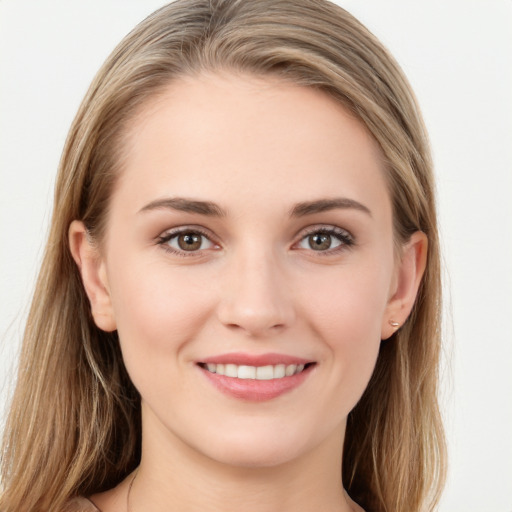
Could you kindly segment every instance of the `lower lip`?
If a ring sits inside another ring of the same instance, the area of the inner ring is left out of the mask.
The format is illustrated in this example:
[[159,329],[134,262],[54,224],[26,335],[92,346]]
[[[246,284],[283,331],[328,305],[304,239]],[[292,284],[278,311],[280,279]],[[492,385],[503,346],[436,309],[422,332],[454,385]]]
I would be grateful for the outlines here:
[[199,366],[198,367],[214,386],[226,395],[239,399],[256,402],[267,401],[289,392],[301,385],[307,379],[315,365],[311,365],[299,373],[291,376],[277,379],[266,380],[246,379],[240,379],[217,374],[209,371]]

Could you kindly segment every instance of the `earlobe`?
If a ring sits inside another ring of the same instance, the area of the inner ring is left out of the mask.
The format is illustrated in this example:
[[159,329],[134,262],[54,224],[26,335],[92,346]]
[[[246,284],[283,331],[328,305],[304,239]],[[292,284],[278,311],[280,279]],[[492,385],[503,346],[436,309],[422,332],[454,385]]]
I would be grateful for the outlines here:
[[381,327],[381,339],[387,339],[403,325],[413,308],[426,266],[427,260],[428,239],[424,232],[417,231],[410,238],[410,239],[403,247],[400,260],[397,266],[395,285],[388,303]]
[[116,330],[116,324],[112,306],[105,264],[100,255],[98,249],[90,239],[87,230],[82,222],[76,220],[71,223],[68,233],[69,246],[73,258],[78,267],[82,280],[83,285],[90,302],[92,314],[97,327],[105,331],[110,332]]

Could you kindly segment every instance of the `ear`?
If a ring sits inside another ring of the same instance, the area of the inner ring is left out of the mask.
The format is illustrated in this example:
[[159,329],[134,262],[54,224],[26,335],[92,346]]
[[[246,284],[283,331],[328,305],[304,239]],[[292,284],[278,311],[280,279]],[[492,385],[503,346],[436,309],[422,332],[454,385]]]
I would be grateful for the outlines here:
[[110,332],[117,329],[110,295],[105,264],[100,256],[99,251],[91,239],[83,222],[75,220],[71,224],[68,233],[69,244],[71,253],[74,260],[78,267],[86,293],[90,301],[92,314],[97,327],[105,331]]
[[413,234],[408,242],[403,247],[401,251],[401,257],[397,265],[393,289],[385,311],[381,328],[381,339],[387,339],[406,321],[414,305],[423,274],[425,270],[427,258],[428,239],[424,232],[418,231]]

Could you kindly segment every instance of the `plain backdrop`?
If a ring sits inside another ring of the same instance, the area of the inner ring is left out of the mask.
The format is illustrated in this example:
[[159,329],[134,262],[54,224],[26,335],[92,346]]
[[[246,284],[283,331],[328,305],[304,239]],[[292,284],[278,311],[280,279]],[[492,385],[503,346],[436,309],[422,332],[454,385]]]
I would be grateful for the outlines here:
[[[450,469],[447,487],[440,508],[440,512],[512,512],[512,59],[512,0],[339,0],[340,4],[361,20],[383,41],[404,68],[418,97],[430,133],[436,167],[441,231],[446,271],[446,352],[443,368],[443,404],[450,454]],[[92,77],[112,49],[135,24],[165,2],[158,0],[91,0],[84,2],[65,0],[0,0],[0,397],[2,407],[12,389],[15,360],[49,222],[54,177],[67,131]]]

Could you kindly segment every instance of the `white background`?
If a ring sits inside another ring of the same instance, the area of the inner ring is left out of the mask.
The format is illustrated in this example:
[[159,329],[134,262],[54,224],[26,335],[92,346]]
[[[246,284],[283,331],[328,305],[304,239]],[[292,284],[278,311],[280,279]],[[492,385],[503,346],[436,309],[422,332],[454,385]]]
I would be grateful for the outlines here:
[[[340,4],[357,16],[387,45],[405,70],[420,101],[432,141],[438,181],[440,219],[446,271],[447,294],[446,351],[443,387],[443,400],[450,453],[449,481],[440,508],[441,512],[512,512],[512,67],[512,1],[508,0],[339,0]],[[0,398],[3,406],[12,385],[12,369],[49,222],[54,177],[67,130],[92,77],[114,46],[137,22],[165,2],[158,0],[91,0],[84,2],[65,0],[0,0]]]

